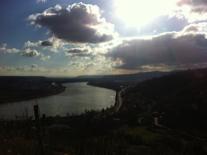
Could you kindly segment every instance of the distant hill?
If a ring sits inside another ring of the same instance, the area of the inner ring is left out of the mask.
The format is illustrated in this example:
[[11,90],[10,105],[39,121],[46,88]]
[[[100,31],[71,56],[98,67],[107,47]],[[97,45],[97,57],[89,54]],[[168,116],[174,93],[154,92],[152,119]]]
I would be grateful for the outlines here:
[[154,78],[159,77],[170,74],[172,72],[160,72],[156,71],[158,72],[146,72],[133,74],[117,75],[112,75],[94,76],[82,76],[77,78],[82,79],[86,79],[89,83],[89,84],[102,87],[118,90],[122,87],[124,86],[133,85],[140,82]]
[[100,79],[109,81],[113,80],[111,81],[134,81],[146,79],[146,78],[159,77],[159,76],[169,74],[169,72],[163,72],[156,71],[152,72],[144,72],[132,74],[128,74],[112,75],[96,75],[80,76],[76,77],[79,79],[86,79],[90,80],[91,79],[95,79],[99,80]]

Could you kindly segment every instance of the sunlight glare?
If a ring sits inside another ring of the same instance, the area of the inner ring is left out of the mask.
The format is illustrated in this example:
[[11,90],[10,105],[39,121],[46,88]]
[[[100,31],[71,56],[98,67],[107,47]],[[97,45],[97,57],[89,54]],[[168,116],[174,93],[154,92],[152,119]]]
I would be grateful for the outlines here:
[[115,0],[116,11],[115,9],[115,11],[117,16],[127,24],[125,25],[136,27],[140,27],[145,25],[157,17],[164,14],[168,13],[173,10],[176,6],[176,4],[177,0]]

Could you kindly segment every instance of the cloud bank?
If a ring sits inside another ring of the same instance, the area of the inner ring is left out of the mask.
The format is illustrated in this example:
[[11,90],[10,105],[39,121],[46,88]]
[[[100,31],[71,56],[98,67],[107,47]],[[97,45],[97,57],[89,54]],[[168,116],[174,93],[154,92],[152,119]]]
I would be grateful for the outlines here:
[[202,29],[202,25],[196,24],[186,27],[183,31],[177,32],[172,32],[159,35],[151,38],[139,39],[135,39],[123,40],[123,42],[114,48],[112,48],[106,56],[110,57],[116,63],[115,67],[123,69],[138,69],[147,66],[163,66],[167,67],[174,66],[191,66],[194,64],[199,64],[207,62],[207,43],[206,34],[200,31]]

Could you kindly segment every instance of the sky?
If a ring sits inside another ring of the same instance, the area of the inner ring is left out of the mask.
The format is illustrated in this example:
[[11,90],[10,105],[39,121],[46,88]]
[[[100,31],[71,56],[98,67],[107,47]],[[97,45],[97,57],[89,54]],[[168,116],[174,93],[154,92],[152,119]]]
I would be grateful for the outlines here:
[[154,71],[167,71],[207,67],[207,0],[157,0],[155,1],[149,0],[48,0],[0,0],[0,75],[26,75],[49,76],[68,76],[91,75],[118,74],[124,74]]

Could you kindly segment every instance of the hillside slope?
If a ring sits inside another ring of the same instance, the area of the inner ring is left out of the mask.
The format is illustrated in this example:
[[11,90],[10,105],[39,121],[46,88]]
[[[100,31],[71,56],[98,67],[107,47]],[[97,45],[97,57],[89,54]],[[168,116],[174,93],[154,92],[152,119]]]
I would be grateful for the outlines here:
[[163,125],[174,128],[189,128],[202,129],[207,128],[207,69],[202,69],[198,70],[195,70],[179,72],[166,76],[159,78],[152,79],[141,83],[132,88],[129,88],[125,93],[123,98],[124,104],[121,109],[120,113],[127,113],[135,117],[140,116],[148,115],[152,115],[156,112],[162,117],[161,121]]

